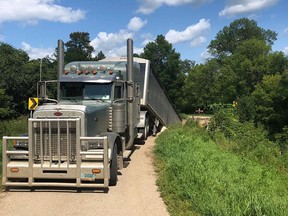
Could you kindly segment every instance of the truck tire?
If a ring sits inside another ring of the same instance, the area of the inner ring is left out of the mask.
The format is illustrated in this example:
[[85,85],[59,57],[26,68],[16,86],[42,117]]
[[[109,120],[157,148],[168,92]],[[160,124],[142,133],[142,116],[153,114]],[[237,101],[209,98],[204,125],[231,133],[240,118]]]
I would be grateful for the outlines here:
[[139,130],[142,134],[142,138],[140,138],[144,141],[147,140],[149,133],[150,128],[149,127],[149,119],[147,116],[145,119],[145,124],[144,128],[142,128]]
[[149,117],[146,117],[145,120],[145,127],[144,132],[145,136],[144,134],[144,140],[147,140],[149,133],[150,129],[149,124]]
[[118,169],[117,158],[118,160],[117,155],[117,145],[114,145],[113,151],[112,153],[112,157],[110,165],[110,173],[109,186],[115,186],[117,183],[118,178],[117,175]]

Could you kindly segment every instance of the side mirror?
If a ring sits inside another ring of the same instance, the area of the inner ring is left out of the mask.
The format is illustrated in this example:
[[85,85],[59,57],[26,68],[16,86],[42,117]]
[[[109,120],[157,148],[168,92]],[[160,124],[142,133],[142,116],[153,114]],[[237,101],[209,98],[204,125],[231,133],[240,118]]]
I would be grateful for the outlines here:
[[46,98],[46,86],[45,82],[39,81],[37,87],[37,95],[38,93],[37,97],[42,99]]

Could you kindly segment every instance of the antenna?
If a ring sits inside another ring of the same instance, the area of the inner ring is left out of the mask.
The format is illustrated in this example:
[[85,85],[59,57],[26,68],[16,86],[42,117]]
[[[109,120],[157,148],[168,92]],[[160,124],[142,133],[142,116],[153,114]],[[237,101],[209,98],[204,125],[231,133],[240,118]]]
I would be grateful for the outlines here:
[[42,54],[42,43],[41,46],[41,50],[40,54],[41,52],[40,56],[41,54],[40,65],[40,81],[42,81],[42,63],[43,59]]

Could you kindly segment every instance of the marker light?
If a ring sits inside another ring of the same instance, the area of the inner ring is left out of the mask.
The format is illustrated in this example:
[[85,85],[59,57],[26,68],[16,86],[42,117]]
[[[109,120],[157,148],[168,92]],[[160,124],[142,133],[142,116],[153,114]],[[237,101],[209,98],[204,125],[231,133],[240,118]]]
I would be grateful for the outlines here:
[[108,68],[106,66],[102,65],[102,67],[101,65],[99,69],[102,71],[104,71]]
[[92,173],[97,174],[101,173],[101,170],[99,169],[92,169]]
[[88,67],[88,71],[91,72],[96,69],[94,67],[93,65],[89,65]]
[[75,73],[77,69],[78,68],[74,65],[73,64],[70,68],[71,73]]
[[85,65],[81,65],[79,71],[78,70],[78,75],[79,75],[86,72],[87,69],[86,69]]
[[15,167],[14,168],[10,168],[10,171],[16,173],[14,172],[19,172],[19,168]]

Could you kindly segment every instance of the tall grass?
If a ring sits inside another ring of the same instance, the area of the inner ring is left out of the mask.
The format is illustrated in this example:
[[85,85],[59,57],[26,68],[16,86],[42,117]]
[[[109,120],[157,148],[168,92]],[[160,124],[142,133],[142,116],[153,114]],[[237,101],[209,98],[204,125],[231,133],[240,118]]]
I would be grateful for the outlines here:
[[281,149],[281,147],[279,144],[268,139],[268,133],[263,128],[259,127],[255,127],[253,123],[249,122],[240,122],[236,113],[235,108],[225,108],[217,111],[215,113],[209,124],[208,132],[214,141],[223,148],[228,150],[238,155],[268,166],[273,166],[282,172],[288,173],[288,152],[284,153]]
[[159,173],[158,183],[161,193],[171,215],[232,215],[288,215],[288,187],[287,176],[268,166],[261,165],[254,161],[249,160],[231,152],[219,147],[208,135],[203,129],[197,128],[193,123],[189,123],[185,126],[178,126],[164,131],[156,140],[157,143],[154,150],[156,157],[156,166]]

